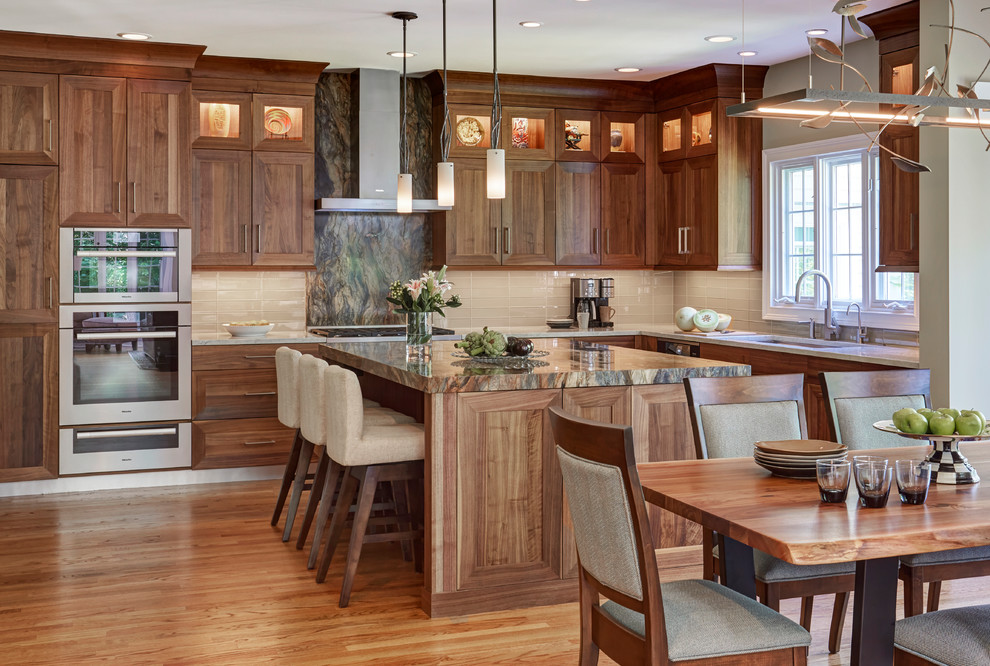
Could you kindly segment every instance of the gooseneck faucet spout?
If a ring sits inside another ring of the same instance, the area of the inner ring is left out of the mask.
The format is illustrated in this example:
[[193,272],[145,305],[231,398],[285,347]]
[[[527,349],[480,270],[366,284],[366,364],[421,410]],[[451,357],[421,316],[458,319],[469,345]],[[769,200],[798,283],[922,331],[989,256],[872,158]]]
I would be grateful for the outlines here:
[[809,276],[821,278],[824,282],[826,293],[826,302],[824,315],[823,332],[823,338],[834,339],[837,337],[838,327],[836,324],[832,307],[831,283],[827,275],[821,271],[816,269],[810,269],[801,274],[797,280],[795,288],[795,303],[799,303],[801,286],[804,279]]

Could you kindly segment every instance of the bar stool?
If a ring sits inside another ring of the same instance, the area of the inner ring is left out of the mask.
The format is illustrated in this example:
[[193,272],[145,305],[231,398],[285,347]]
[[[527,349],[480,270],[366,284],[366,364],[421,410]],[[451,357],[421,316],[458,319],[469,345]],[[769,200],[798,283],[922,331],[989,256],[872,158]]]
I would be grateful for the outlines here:
[[[326,389],[325,375],[332,368],[325,360],[309,355],[303,355],[299,363],[300,387],[300,427],[303,440],[308,443],[307,466],[314,447],[321,447],[306,510],[296,544],[296,549],[301,549],[305,543],[312,523],[325,492],[329,488],[327,505],[332,505],[333,493],[340,475],[340,470],[334,466],[326,453],[326,442],[328,434],[325,403],[332,399]],[[361,407],[370,423],[385,425],[413,422],[412,418],[362,399]],[[318,523],[313,542],[319,544],[323,531],[323,523]],[[313,567],[315,563],[310,563],[309,568]]]
[[[316,578],[317,582],[324,582],[352,502],[358,496],[339,603],[340,608],[347,607],[363,543],[373,542],[415,540],[414,556],[417,571],[422,570],[422,482],[424,471],[425,436],[422,424],[375,425],[365,420],[365,411],[361,405],[361,391],[356,374],[343,368],[331,367],[327,377],[327,392],[336,398],[326,402],[328,433],[326,451],[332,461],[347,471],[332,516],[329,535],[320,560]],[[415,490],[409,493],[413,516],[396,516],[397,530],[368,535],[367,528],[378,484],[383,482],[411,482]],[[402,529],[404,523],[409,523],[409,529]]]

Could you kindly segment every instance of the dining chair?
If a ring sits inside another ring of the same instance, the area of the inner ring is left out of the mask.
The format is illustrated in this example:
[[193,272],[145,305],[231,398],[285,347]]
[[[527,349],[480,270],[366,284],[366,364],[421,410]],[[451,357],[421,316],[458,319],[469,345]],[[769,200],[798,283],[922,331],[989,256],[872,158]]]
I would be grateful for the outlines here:
[[943,610],[905,618],[895,623],[894,647],[894,666],[927,666],[931,665],[976,666],[990,664],[990,605],[983,605]]
[[609,425],[572,416],[557,407],[549,407],[550,421],[577,546],[581,645],[580,665],[596,665],[601,650],[618,664],[666,665],[688,662],[692,664],[806,664],[810,633],[798,624],[750,598],[707,579],[683,580],[660,583],[655,551],[635,459],[631,427]]
[[[698,459],[752,456],[755,443],[761,441],[807,439],[807,426],[803,396],[805,375],[797,374],[715,378],[688,378],[684,380]],[[781,599],[801,597],[801,626],[810,630],[814,596],[821,594],[835,594],[829,637],[829,653],[838,653],[849,597],[855,583],[855,562],[818,565],[795,565],[754,549],[757,596],[767,605],[777,611]],[[713,581],[721,563],[715,555],[715,535],[706,529],[703,533],[704,576]]]
[[[819,374],[830,426],[836,441],[843,443],[851,450],[907,446],[915,443],[895,434],[882,432],[872,427],[874,422],[890,419],[893,412],[903,407],[930,407],[930,371],[926,369],[896,369],[879,371],[823,372]],[[898,576],[904,583],[905,618],[923,613],[923,586],[928,583],[928,611],[938,611],[941,581],[990,575],[990,545],[902,556]]]

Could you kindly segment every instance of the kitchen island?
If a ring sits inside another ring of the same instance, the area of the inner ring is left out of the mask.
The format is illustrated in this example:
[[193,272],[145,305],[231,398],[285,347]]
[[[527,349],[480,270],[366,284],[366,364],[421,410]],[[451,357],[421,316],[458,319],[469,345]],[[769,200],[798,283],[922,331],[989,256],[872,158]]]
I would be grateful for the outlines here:
[[[694,458],[694,447],[682,381],[686,376],[737,376],[750,374],[746,365],[696,359],[564,339],[535,339],[537,356],[511,367],[461,357],[452,342],[434,342],[430,363],[406,362],[404,342],[356,342],[322,344],[319,351],[326,360],[358,371],[365,396],[421,419],[426,427],[425,504],[425,570],[422,606],[430,616],[456,615],[577,600],[578,593],[576,552],[546,410],[553,405],[589,419],[634,426],[638,461],[652,461]],[[700,543],[699,527],[657,508],[650,515],[656,546],[671,547]]]

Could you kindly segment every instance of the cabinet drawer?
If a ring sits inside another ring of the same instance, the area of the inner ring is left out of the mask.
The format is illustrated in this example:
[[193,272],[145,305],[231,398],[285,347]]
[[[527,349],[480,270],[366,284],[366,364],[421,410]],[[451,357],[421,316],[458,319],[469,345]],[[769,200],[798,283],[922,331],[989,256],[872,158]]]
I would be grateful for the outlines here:
[[274,368],[255,370],[232,370],[220,372],[193,372],[193,419],[239,419],[263,417],[277,417],[277,378]]
[[192,425],[193,439],[193,469],[200,469],[285,464],[296,432],[280,424],[277,418],[253,418],[247,419],[204,421],[194,421]]
[[192,350],[192,371],[208,370],[267,369],[275,370],[275,352],[279,347],[288,346],[305,354],[317,355],[318,343],[295,345],[269,344],[219,345],[208,345],[194,346]]

